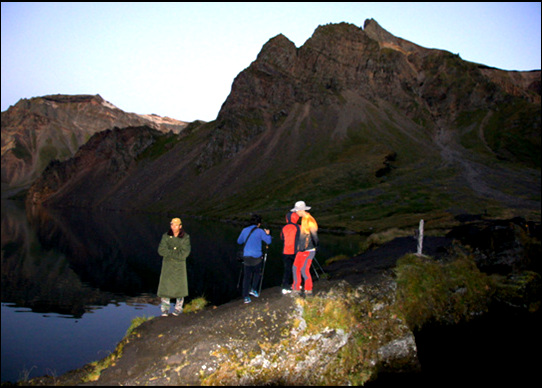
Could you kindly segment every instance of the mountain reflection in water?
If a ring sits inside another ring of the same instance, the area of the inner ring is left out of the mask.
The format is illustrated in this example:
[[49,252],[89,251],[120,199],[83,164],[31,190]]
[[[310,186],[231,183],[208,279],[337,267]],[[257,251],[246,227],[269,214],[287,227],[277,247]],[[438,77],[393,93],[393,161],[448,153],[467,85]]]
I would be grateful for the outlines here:
[[[121,301],[136,298],[141,302],[155,303],[162,258],[156,252],[161,235],[169,229],[169,216],[107,212],[66,211],[35,209],[26,213],[11,201],[3,201],[2,216],[2,302],[14,303],[21,307],[27,307],[36,312],[52,312],[81,317],[88,305],[105,305],[112,300]],[[238,266],[234,258],[236,240],[239,228],[229,225],[184,219],[184,227],[191,236],[192,252],[187,261],[190,292],[190,297],[204,296],[214,304],[222,304],[237,296],[236,290]]]
[[[157,291],[162,259],[156,251],[161,237],[169,228],[170,218],[180,215],[134,214],[107,211],[95,212],[80,210],[25,209],[21,202],[2,200],[1,223],[2,249],[1,280],[2,322],[2,381],[14,381],[22,378],[39,376],[53,371],[58,375],[74,368],[61,360],[77,358],[74,354],[61,354],[72,350],[55,349],[56,354],[39,354],[39,346],[30,347],[26,356],[24,346],[17,346],[17,338],[26,338],[15,330],[28,330],[28,323],[32,321],[33,341],[40,342],[55,341],[50,320],[54,320],[56,328],[64,334],[56,342],[70,341],[69,336],[86,338],[88,342],[93,342],[93,326],[80,324],[100,316],[109,321],[105,325],[117,325],[108,346],[101,344],[102,354],[93,355],[77,367],[104,357],[103,351],[112,351],[128,327],[133,317],[159,313]],[[237,286],[241,267],[234,258],[237,248],[236,240],[243,226],[179,216],[191,238],[192,252],[187,262],[190,295],[186,301],[203,295],[212,305],[219,305],[241,296]],[[326,259],[337,254],[355,254],[360,243],[355,237],[321,235],[321,247],[317,257],[322,265]],[[282,276],[282,265],[280,230],[272,229],[273,242],[269,247],[263,287],[279,286]],[[25,365],[13,366],[14,352],[25,360]],[[48,364],[47,368],[39,366],[41,361]],[[109,318],[121,315],[124,319]],[[44,347],[43,353],[52,348]]]

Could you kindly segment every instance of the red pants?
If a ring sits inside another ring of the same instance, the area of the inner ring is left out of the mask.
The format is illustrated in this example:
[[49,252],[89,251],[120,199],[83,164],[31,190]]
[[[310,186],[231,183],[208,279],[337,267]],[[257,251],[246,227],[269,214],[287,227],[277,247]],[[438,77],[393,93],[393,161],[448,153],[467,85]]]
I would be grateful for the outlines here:
[[310,274],[310,269],[313,259],[315,255],[315,249],[310,251],[298,252],[295,258],[293,265],[293,285],[292,289],[295,291],[300,291],[301,287],[301,276],[304,280],[304,287],[305,291],[312,291],[313,285],[312,278]]

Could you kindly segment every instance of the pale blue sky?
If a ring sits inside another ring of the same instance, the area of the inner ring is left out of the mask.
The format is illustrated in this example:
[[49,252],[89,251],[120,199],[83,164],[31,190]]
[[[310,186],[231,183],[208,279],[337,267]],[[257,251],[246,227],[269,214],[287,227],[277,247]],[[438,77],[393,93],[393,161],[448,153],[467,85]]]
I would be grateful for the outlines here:
[[186,121],[215,119],[222,104],[230,92],[233,79],[254,60],[264,44],[271,38],[282,33],[300,48],[320,24],[347,22],[362,27],[365,20],[371,17],[392,34],[428,48],[443,49],[460,55],[462,59],[508,70],[532,70],[541,68],[541,3],[334,3],[1,3],[1,111],[5,110],[20,99],[52,94],[98,94],[124,111],[146,114],[152,113]]

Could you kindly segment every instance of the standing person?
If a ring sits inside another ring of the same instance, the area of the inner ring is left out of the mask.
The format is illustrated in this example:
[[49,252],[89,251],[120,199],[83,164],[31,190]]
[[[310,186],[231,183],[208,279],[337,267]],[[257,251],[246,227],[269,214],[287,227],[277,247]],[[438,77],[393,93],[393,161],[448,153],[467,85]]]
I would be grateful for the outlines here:
[[172,298],[176,299],[176,303],[172,315],[177,316],[182,313],[184,297],[188,295],[188,286],[186,264],[186,260],[191,251],[190,236],[186,233],[182,227],[182,221],[178,218],[173,218],[170,223],[170,230],[162,236],[158,249],[159,255],[163,257],[160,279],[157,294],[161,299],[161,308],[162,316],[167,316],[170,308],[170,302]]
[[298,249],[300,234],[300,228],[297,223],[300,217],[294,212],[289,212],[286,216],[286,224],[282,229],[281,234],[281,238],[284,242],[283,255],[283,259],[284,269],[282,283],[282,294],[289,294],[292,290],[293,279],[292,274],[292,269],[295,257]]
[[304,285],[305,295],[312,295],[313,285],[310,269],[312,260],[315,256],[316,250],[318,243],[318,238],[317,234],[318,226],[315,219],[306,211],[312,208],[307,206],[304,201],[297,201],[295,206],[291,211],[296,213],[301,219],[301,232],[298,247],[298,251],[295,258],[293,267],[294,275],[294,280],[292,288],[295,294],[300,293],[301,287],[301,276],[304,280]]
[[259,298],[258,287],[260,282],[263,263],[262,247],[261,243],[271,244],[272,240],[269,229],[260,229],[262,218],[258,215],[253,215],[251,219],[251,225],[243,229],[238,238],[237,243],[240,245],[245,244],[244,250],[243,271],[244,269],[243,290],[242,295],[244,299],[244,303],[251,303],[250,295]]

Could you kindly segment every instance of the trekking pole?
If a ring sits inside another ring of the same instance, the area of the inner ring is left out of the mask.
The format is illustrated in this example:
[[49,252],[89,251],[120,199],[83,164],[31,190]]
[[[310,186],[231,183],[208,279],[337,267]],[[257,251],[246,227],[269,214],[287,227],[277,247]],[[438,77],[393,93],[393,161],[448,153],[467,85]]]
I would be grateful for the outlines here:
[[[319,280],[319,276],[317,271],[314,265],[311,265],[311,269],[315,270],[314,271],[315,277],[316,275],[317,280]],[[314,259],[313,260],[314,262]]]
[[261,294],[261,291],[263,283],[263,278],[265,267],[267,255],[267,251],[268,247],[266,244],[266,250],[264,256],[262,271],[260,282],[260,284],[258,294]]
[[313,259],[313,261],[317,264],[319,268],[322,273],[322,274],[326,274],[319,262],[317,260],[315,256]]

